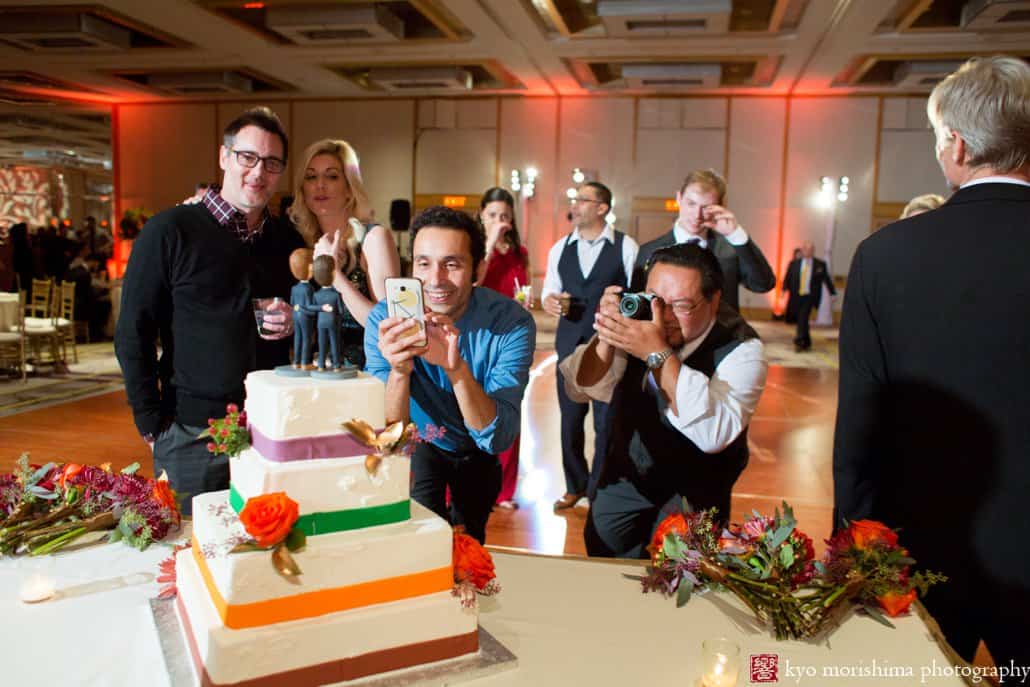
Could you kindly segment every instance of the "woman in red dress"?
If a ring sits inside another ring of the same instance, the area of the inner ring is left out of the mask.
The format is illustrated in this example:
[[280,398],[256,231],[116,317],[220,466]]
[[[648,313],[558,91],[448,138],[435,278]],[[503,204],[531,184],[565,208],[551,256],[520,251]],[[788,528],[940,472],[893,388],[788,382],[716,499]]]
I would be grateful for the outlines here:
[[[528,254],[520,239],[514,213],[515,201],[511,193],[504,189],[495,187],[488,190],[481,199],[478,219],[486,235],[486,249],[485,272],[478,285],[492,289],[508,297],[516,297],[521,287],[529,285]],[[502,509],[515,510],[518,506],[514,499],[518,474],[519,440],[518,435],[512,446],[498,456],[502,469],[502,484],[496,505]],[[524,307],[531,308],[531,301],[522,300]]]

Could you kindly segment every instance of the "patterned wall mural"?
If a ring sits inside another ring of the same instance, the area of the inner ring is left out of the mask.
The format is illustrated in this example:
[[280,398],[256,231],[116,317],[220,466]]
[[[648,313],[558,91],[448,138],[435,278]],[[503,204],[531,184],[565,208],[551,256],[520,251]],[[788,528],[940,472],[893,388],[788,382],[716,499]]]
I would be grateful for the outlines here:
[[[0,225],[9,226],[23,221],[32,226],[41,226],[46,224],[53,213],[50,177],[50,170],[42,168],[19,166],[0,167]],[[66,206],[66,201],[58,203],[57,207]]]

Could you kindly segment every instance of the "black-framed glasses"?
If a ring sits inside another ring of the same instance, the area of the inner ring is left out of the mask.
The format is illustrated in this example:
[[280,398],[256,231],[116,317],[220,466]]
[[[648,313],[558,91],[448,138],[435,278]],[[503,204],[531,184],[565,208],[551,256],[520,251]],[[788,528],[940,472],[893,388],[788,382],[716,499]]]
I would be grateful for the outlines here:
[[259,162],[262,162],[266,171],[273,174],[277,174],[282,173],[285,169],[285,163],[282,159],[272,156],[261,156],[254,152],[231,149],[235,156],[237,162],[241,165],[248,168],[255,168]]
[[708,301],[703,300],[695,303],[692,302],[683,300],[685,301],[675,301],[669,304],[675,314],[682,316],[688,316],[695,312],[702,305]]

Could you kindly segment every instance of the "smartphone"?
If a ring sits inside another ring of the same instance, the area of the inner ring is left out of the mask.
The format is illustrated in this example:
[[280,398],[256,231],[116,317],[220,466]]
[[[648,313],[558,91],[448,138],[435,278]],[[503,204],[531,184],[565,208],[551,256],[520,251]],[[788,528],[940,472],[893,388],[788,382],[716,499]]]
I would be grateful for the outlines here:
[[424,342],[425,326],[424,302],[421,279],[414,278],[388,277],[385,281],[387,306],[389,316],[412,319],[415,323],[412,329],[405,335],[414,335],[418,330],[422,332]]

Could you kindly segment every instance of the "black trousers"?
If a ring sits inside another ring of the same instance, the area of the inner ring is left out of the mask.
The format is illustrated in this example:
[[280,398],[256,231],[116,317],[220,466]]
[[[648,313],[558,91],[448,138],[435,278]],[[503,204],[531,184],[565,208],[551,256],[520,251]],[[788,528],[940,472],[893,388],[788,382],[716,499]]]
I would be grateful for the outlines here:
[[167,473],[170,486],[181,498],[182,515],[192,516],[192,498],[203,493],[228,489],[230,481],[230,471],[228,458],[225,454],[214,455],[207,450],[206,446],[210,439],[197,437],[206,427],[187,426],[174,421],[156,437],[153,450],[154,475],[159,477],[162,471]]
[[745,466],[741,465],[738,469],[711,471],[707,474],[683,469],[664,470],[657,469],[645,475],[636,474],[601,486],[592,502],[584,533],[584,538],[588,556],[627,558],[648,558],[647,547],[659,523],[669,514],[681,510],[682,499],[686,498],[692,511],[717,509],[716,518],[723,523],[729,519],[732,487]]
[[811,347],[810,324],[809,320],[811,311],[815,305],[815,298],[813,294],[798,296],[798,303],[796,337],[793,342],[803,348]]
[[594,456],[592,467],[588,468],[585,453],[585,439],[584,422],[590,407],[589,403],[578,403],[570,399],[565,391],[564,378],[561,372],[556,369],[557,388],[561,421],[561,438],[562,462],[566,485],[566,492],[573,494],[586,494],[592,498],[597,486],[597,482],[603,462],[608,440],[606,419],[608,404],[593,401],[593,421],[595,433]]
[[[490,513],[500,491],[502,474],[501,466],[496,456],[474,449],[467,452],[455,452],[447,451],[429,443],[417,443],[411,461],[412,481],[411,498],[455,525],[463,525],[467,533],[481,543],[485,543],[485,529]],[[446,492],[449,487],[451,501],[449,511],[446,502]]]

